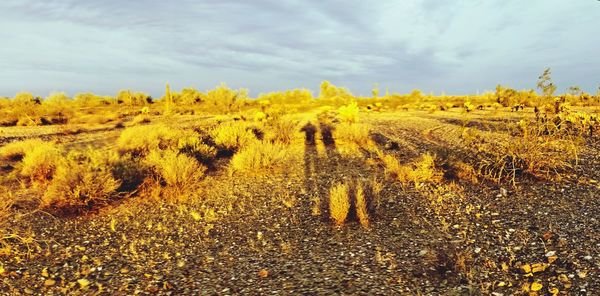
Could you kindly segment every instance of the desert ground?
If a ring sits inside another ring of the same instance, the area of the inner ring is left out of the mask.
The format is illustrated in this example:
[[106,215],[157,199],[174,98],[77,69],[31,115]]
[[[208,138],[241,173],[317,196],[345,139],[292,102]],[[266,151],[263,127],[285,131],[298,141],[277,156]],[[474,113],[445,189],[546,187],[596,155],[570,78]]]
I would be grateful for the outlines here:
[[366,102],[287,107],[274,110],[275,103],[257,103],[241,111],[216,113],[209,111],[182,112],[156,103],[143,107],[124,108],[115,116],[109,114],[116,107],[97,107],[79,112],[101,117],[55,124],[7,124],[0,128],[0,191],[3,199],[0,250],[0,295],[226,295],[309,294],[418,295],[592,295],[600,293],[600,169],[600,135],[595,128],[599,107],[577,106],[543,113],[536,107],[514,108],[488,104],[391,105],[385,98]]

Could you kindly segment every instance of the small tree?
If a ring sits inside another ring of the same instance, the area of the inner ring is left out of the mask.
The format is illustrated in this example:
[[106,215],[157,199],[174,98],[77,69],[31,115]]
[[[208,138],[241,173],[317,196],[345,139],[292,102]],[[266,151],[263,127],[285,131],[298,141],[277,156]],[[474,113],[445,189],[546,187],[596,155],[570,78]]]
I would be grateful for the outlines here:
[[552,81],[551,76],[551,70],[550,68],[546,68],[542,74],[538,78],[537,88],[541,90],[542,94],[542,98],[546,101],[548,101],[553,97],[555,90],[556,92],[556,87]]
[[379,96],[379,84],[375,84],[372,90],[372,94],[374,98],[378,98]]
[[576,96],[581,95],[582,91],[580,87],[578,86],[571,86],[567,89],[570,94]]

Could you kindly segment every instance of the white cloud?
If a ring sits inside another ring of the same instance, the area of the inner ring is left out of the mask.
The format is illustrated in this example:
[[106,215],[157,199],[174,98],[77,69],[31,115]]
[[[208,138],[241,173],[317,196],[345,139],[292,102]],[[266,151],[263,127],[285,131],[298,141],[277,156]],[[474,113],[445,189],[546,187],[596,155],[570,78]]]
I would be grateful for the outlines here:
[[445,2],[430,0],[364,2],[360,1],[270,1],[180,1],[176,3],[152,1],[125,2],[113,0],[105,1],[57,0],[44,2],[7,0],[0,3],[0,37],[7,42],[0,49],[0,94],[9,95],[24,88],[43,94],[61,88],[71,93],[88,90],[111,94],[122,88],[135,88],[159,95],[168,80],[176,87],[193,86],[206,90],[222,80],[236,86],[247,86],[254,92],[295,87],[317,88],[319,81],[327,79],[346,86],[358,93],[367,93],[375,81],[392,90],[407,91],[413,88],[454,93],[473,92],[478,89],[493,88],[497,82],[518,88],[533,87],[535,78],[547,66],[553,67],[555,80],[560,84],[578,84],[591,91],[600,83],[593,76],[600,66],[594,52],[600,45],[594,31],[600,23],[595,17],[600,7],[598,1],[577,1],[572,3],[556,0],[512,1],[461,1]]

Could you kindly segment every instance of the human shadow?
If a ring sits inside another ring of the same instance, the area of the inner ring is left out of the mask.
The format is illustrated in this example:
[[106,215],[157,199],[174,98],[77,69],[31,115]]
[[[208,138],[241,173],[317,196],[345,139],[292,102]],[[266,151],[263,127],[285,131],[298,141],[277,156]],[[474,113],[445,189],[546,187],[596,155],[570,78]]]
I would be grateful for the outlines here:
[[[331,124],[325,121],[318,121],[316,125],[312,123],[308,123],[299,130],[305,134],[304,167],[304,192],[308,195],[311,200],[312,207],[317,207],[318,210],[313,209],[313,214],[318,213],[325,221],[329,216],[329,191],[334,184],[339,183],[343,183],[347,185],[349,189],[349,196],[351,204],[349,215],[350,220],[355,215],[354,205],[356,186],[359,179],[372,174],[369,170],[365,160],[361,158],[352,158],[345,156],[340,152],[334,136],[335,127]],[[370,188],[368,184],[364,184],[363,189],[366,195],[371,192]],[[324,150],[320,156],[317,148],[322,143]]]

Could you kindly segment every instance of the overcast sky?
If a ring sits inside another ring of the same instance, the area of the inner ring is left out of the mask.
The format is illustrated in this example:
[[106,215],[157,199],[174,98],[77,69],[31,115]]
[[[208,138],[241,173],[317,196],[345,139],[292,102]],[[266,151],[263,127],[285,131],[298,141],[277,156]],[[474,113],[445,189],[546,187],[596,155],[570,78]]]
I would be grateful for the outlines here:
[[309,87],[316,92],[323,79],[348,88],[355,94],[368,95],[374,83],[379,83],[381,89],[404,93],[416,88],[429,92],[454,94],[475,93],[503,84],[517,89],[534,88],[538,76],[545,67],[551,67],[559,92],[574,84],[594,94],[600,85],[600,0],[498,0],[446,1],[424,0],[403,1],[325,0],[226,0],[182,1],[0,0],[0,95],[11,96],[18,91],[27,90],[44,96],[53,91],[66,91],[69,95],[87,91],[107,95],[115,94],[119,89],[141,90],[156,96],[162,95],[167,81],[173,88],[192,87],[205,90],[225,81],[231,87],[249,88],[252,95],[267,91]]

